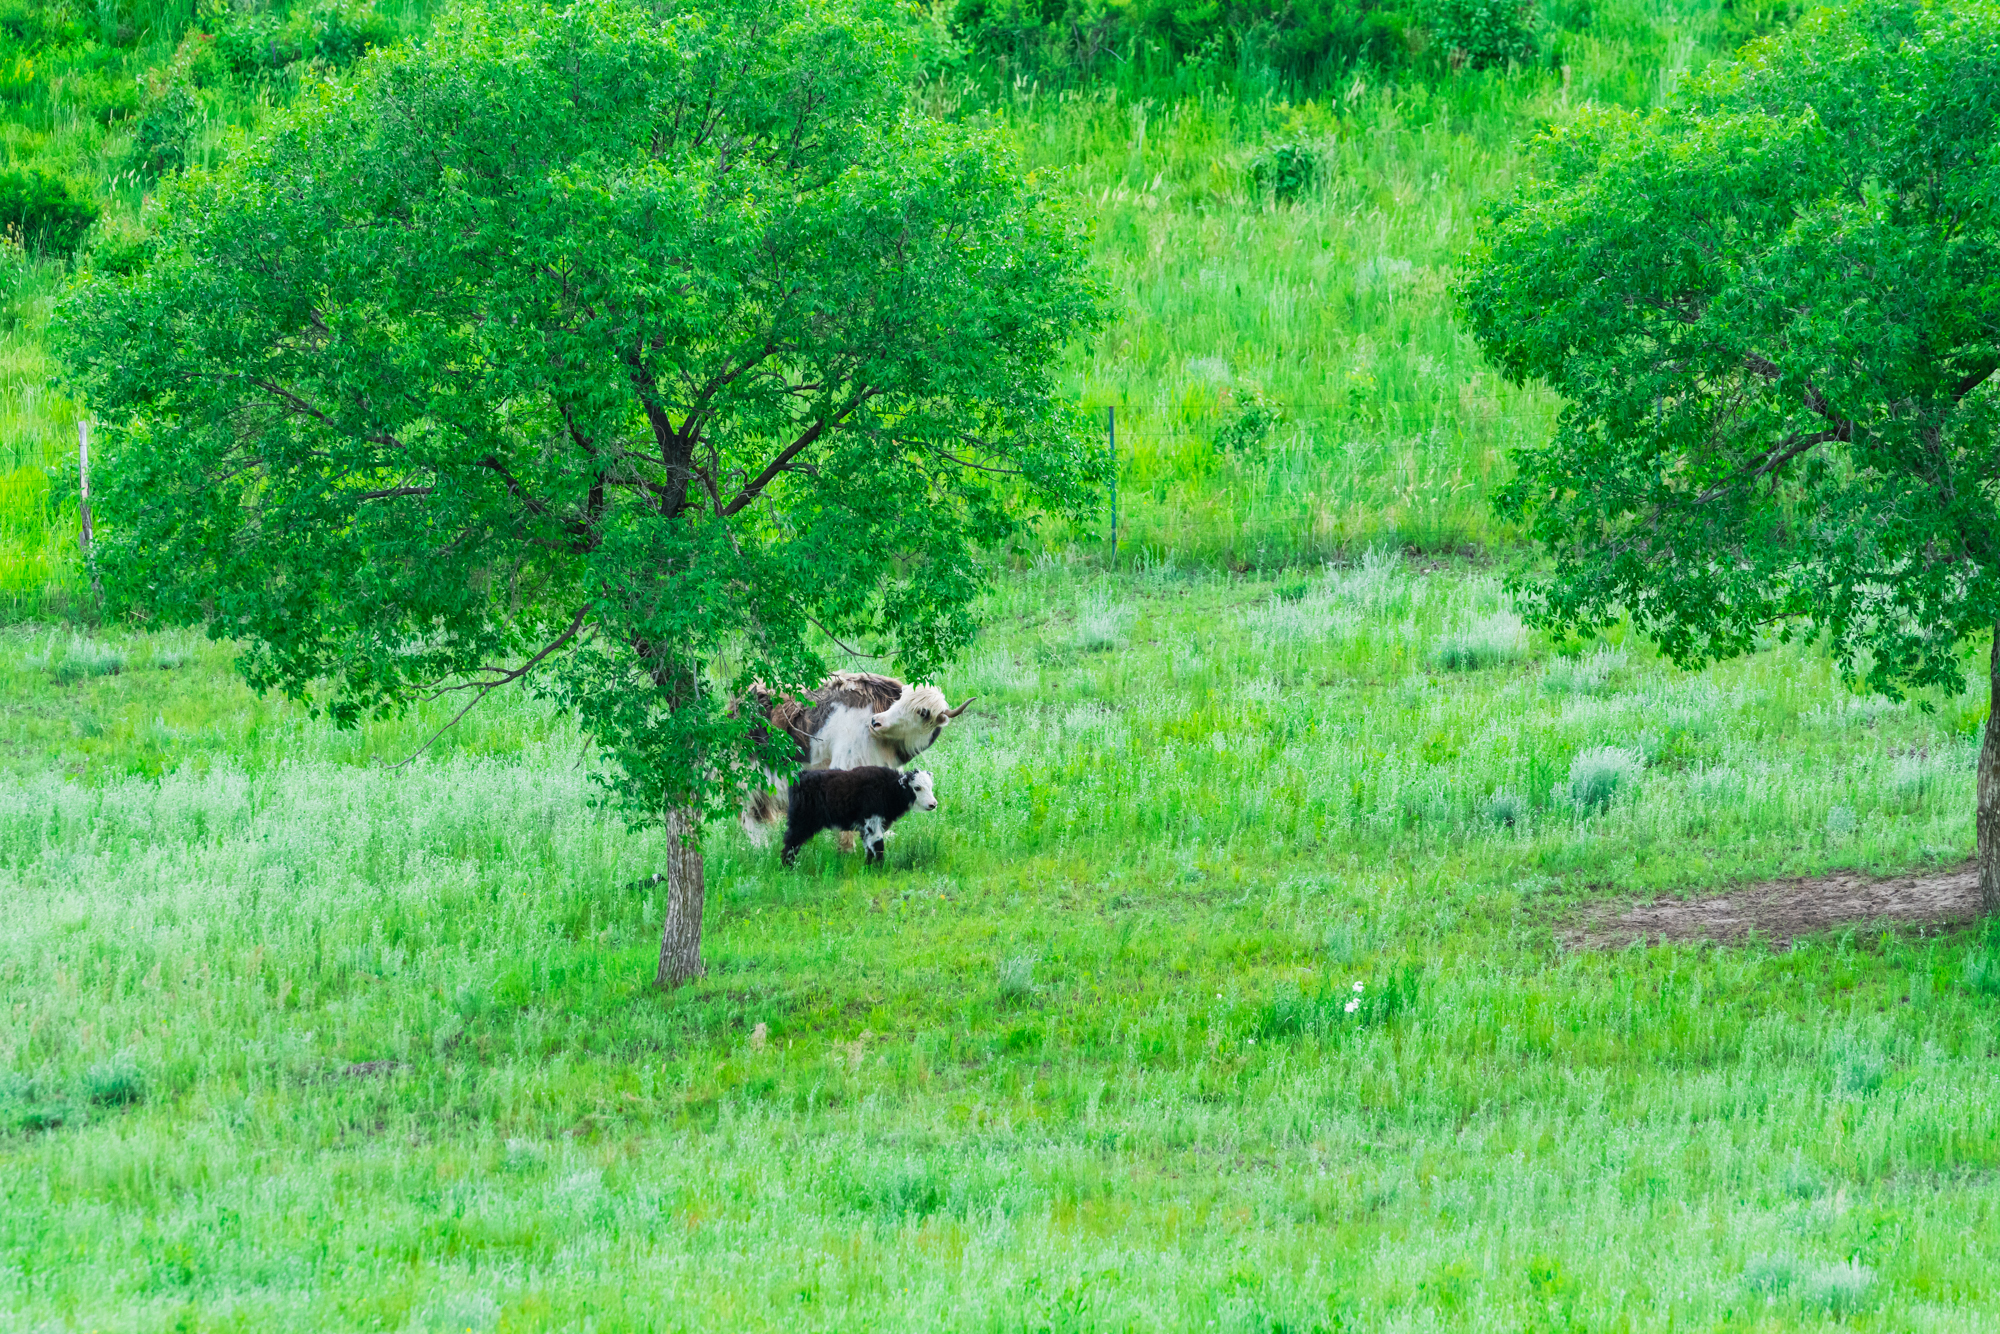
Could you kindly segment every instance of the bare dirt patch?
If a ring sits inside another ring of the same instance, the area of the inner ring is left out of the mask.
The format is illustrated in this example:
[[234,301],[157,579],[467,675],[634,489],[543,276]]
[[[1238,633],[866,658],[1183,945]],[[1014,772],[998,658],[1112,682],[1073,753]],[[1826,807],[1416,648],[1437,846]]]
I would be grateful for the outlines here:
[[1706,940],[1734,944],[1754,934],[1775,944],[1787,944],[1799,937],[1860,924],[1948,926],[1970,922],[1979,916],[1978,874],[1973,864],[1947,870],[1885,878],[1849,873],[1757,883],[1714,897],[1687,899],[1664,898],[1636,904],[1612,905],[1595,909],[1558,932],[1570,949],[1609,949],[1636,943]]

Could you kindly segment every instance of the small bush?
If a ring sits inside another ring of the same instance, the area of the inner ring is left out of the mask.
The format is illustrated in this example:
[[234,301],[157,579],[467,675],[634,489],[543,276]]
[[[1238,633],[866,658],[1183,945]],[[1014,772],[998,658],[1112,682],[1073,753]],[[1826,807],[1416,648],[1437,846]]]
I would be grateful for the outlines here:
[[1290,201],[1300,198],[1312,192],[1318,186],[1321,170],[1321,158],[1318,150],[1310,144],[1296,141],[1275,144],[1262,151],[1251,164],[1250,172],[1253,183],[1260,192],[1268,192],[1274,199]]
[[1073,636],[1073,647],[1085,652],[1101,652],[1123,647],[1127,641],[1127,632],[1136,612],[1128,605],[1115,600],[1108,591],[1100,589],[1091,592],[1079,606],[1077,623]]
[[1875,1092],[1885,1080],[1889,1064],[1881,1051],[1848,1038],[1839,1046],[1834,1055],[1834,1086],[1837,1092],[1849,1095],[1864,1095]]
[[1034,971],[1038,958],[1034,953],[1021,953],[1002,961],[997,968],[997,990],[1002,998],[1014,999],[1031,995],[1035,988]]
[[86,1101],[95,1106],[124,1106],[136,1103],[144,1097],[143,1076],[135,1060],[127,1053],[90,1067],[84,1076],[83,1089]]
[[1217,449],[1230,454],[1244,454],[1260,448],[1280,419],[1280,411],[1269,402],[1261,390],[1251,388],[1239,395],[1239,411],[1215,433],[1214,441]]
[[1873,1270],[1855,1260],[1844,1263],[1819,1266],[1800,1277],[1795,1284],[1795,1293],[1802,1307],[1842,1317],[1860,1310],[1867,1304],[1868,1294],[1874,1280]]
[[1626,665],[1626,655],[1619,650],[1600,649],[1584,657],[1560,659],[1550,663],[1543,676],[1543,689],[1549,693],[1597,695],[1608,692],[1613,675]]
[[1568,780],[1569,795],[1576,805],[1586,810],[1601,810],[1608,806],[1617,793],[1634,785],[1643,769],[1642,758],[1633,751],[1615,747],[1598,747],[1579,753],[1571,763]]
[[128,161],[134,169],[149,177],[159,177],[179,170],[187,164],[193,139],[204,117],[204,109],[196,92],[185,82],[177,80],[168,83],[147,100],[136,119],[133,141],[128,151]]
[[1525,643],[1520,624],[1513,616],[1501,614],[1447,633],[1433,645],[1430,656],[1432,666],[1445,671],[1476,671],[1514,660],[1523,654]]
[[27,251],[43,255],[67,255],[75,250],[90,227],[97,221],[100,211],[94,203],[77,195],[67,184],[53,176],[34,170],[0,171],[0,232],[11,233]]
[[1303,574],[1289,576],[1279,582],[1274,589],[1274,595],[1279,601],[1289,603],[1301,601],[1308,595],[1312,587],[1312,580]]
[[1434,47],[1442,51],[1453,68],[1483,69],[1535,58],[1535,0],[1426,0],[1421,11]]
[[1797,1264],[1791,1257],[1780,1255],[1758,1255],[1751,1258],[1743,1273],[1742,1282],[1746,1290],[1771,1298],[1777,1297],[1790,1289],[1797,1275]]
[[1527,816],[1528,802],[1519,794],[1508,791],[1495,791],[1485,802],[1482,813],[1487,822],[1498,827],[1512,827]]

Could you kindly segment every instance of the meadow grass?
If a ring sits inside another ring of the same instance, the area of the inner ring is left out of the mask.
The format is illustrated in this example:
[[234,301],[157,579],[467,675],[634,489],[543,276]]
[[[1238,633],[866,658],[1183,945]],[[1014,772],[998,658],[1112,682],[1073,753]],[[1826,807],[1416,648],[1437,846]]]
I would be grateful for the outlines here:
[[[1995,1061],[2000,939],[1857,930],[1797,945],[1563,951],[1554,927],[1586,904],[1773,875],[1959,862],[1971,848],[1972,745],[1984,708],[1971,694],[1914,707],[1845,695],[1814,652],[1782,645],[1696,676],[1676,673],[1633,638],[1559,647],[1533,635],[1491,666],[1439,666],[1437,644],[1507,614],[1492,572],[1384,554],[1269,581],[1162,561],[1112,576],[1052,557],[997,587],[980,641],[944,684],[983,700],[930,755],[943,807],[902,822],[881,870],[818,840],[790,873],[727,824],[709,834],[708,979],[667,996],[648,987],[661,912],[658,835],[628,832],[597,804],[584,739],[526,696],[498,697],[407,769],[429,716],[339,733],[242,690],[220,644],[103,634],[121,670],[58,678],[71,630],[0,636],[0,883],[0,1308],[18,1329],[1351,1329],[1989,1329],[2000,1310]],[[1577,792],[1580,756],[1623,754],[1609,793]]]
[[[1484,365],[1456,319],[1448,284],[1480,207],[1519,171],[1522,139],[1586,101],[1649,106],[1738,35],[1737,7],[1708,0],[1605,0],[1561,37],[1560,65],[1394,83],[1360,70],[1325,88],[1294,89],[1246,75],[1223,87],[1172,79],[1046,92],[1029,82],[994,90],[979,70],[932,79],[925,96],[940,114],[995,116],[1034,170],[1059,173],[1080,201],[1118,317],[1107,337],[1074,353],[1072,385],[1094,414],[1116,409],[1125,547],[1238,568],[1314,563],[1388,541],[1438,552],[1510,543],[1514,535],[1486,507],[1512,447],[1544,436],[1555,408],[1545,391],[1509,386]],[[75,553],[75,406],[54,389],[43,347],[48,311],[66,278],[59,265],[0,264],[0,283],[16,294],[0,322],[0,618],[89,615],[88,580]],[[187,74],[203,44],[189,36],[193,7],[159,2],[105,10],[126,41],[5,108],[8,159],[55,167],[89,184],[117,227],[133,227],[156,184],[128,166],[137,114],[82,115],[74,88],[109,78],[138,105],[142,90]],[[219,163],[234,133],[252,133],[308,79],[339,74],[303,64],[279,77],[206,76],[189,162]],[[1100,516],[1049,528],[1051,548],[1107,538]],[[1282,148],[1304,175],[1281,199],[1259,166]],[[421,33],[435,4],[375,5],[401,33]]]

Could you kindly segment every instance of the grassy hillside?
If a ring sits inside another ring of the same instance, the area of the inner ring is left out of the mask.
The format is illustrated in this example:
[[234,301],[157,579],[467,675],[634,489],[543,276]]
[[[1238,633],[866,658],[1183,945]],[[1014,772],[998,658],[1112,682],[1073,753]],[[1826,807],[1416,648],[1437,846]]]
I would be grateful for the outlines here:
[[[1074,384],[1087,402],[1119,411],[1125,538],[1137,549],[1243,567],[1314,561],[1383,540],[1438,550],[1506,540],[1483,505],[1512,443],[1546,430],[1551,404],[1497,382],[1454,322],[1446,285],[1479,204],[1510,179],[1522,137],[1584,98],[1644,105],[1776,12],[1697,0],[1614,0],[1568,11],[1544,44],[1562,63],[1388,81],[1357,70],[1324,87],[1183,71],[1170,77],[1109,79],[1051,94],[1029,81],[996,87],[988,66],[960,66],[936,75],[930,95],[943,115],[996,114],[1012,127],[1031,166],[1065,173],[1095,216],[1097,249],[1124,316],[1100,346],[1078,350]],[[420,30],[432,7],[417,4],[132,10],[112,26],[55,5],[68,36],[36,57],[57,74],[9,104],[9,162],[57,171],[104,205],[110,231],[137,227],[167,159],[209,163],[310,79],[336,77],[361,43]],[[75,407],[51,390],[41,336],[66,267],[0,245],[0,614],[17,619],[81,611],[87,586],[75,556]],[[1102,550],[1103,525],[1052,532],[1051,542]]]
[[0,873],[10,911],[0,951],[0,1306],[20,1328],[386,1330],[1988,1329],[1999,1316],[1998,940],[1853,932],[1793,949],[1676,947],[1575,954],[1553,943],[1566,916],[1609,895],[1840,866],[1886,868],[1961,858],[1969,844],[1973,699],[1922,711],[1841,697],[1819,663],[1786,649],[1690,678],[1626,641],[1564,657],[1520,634],[1488,576],[1385,558],[1277,585],[1162,566],[1109,579],[1055,562],[1007,581],[953,687],[984,700],[933,754],[943,808],[905,821],[881,871],[816,844],[791,874],[728,828],[712,839],[707,982],[667,997],[647,988],[659,925],[658,846],[595,810],[580,737],[516,698],[404,771],[428,718],[343,736],[244,694],[212,645],[14,632],[1,643]]
[[[165,175],[218,161],[234,134],[251,132],[311,79],[336,77],[371,45],[386,45],[422,29],[437,6],[429,0],[280,0],[242,5],[178,0],[107,0],[87,6],[74,0],[0,0],[0,171],[30,171],[54,177],[102,210],[101,232],[114,241],[138,231]],[[68,258],[24,250],[17,235],[0,235],[0,617],[80,614],[86,585],[76,557],[76,407],[54,389],[42,338],[52,306],[71,270]]]

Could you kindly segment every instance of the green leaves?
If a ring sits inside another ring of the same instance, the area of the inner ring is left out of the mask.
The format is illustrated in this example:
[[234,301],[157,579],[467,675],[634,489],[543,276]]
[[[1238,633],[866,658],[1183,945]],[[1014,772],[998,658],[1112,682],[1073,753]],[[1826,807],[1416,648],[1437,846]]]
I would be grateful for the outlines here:
[[488,689],[527,672],[580,714],[619,765],[621,794],[643,818],[689,803],[716,803],[754,757],[726,696],[750,676],[797,685],[821,674],[807,631],[887,636],[910,671],[934,670],[967,640],[981,548],[1015,534],[1036,509],[1090,505],[1102,466],[1052,379],[1062,344],[1103,322],[1075,221],[989,131],[929,121],[905,97],[907,63],[890,30],[841,12],[790,4],[659,7],[604,0],[553,10],[466,11],[428,47],[372,55],[349,85],[326,88],[220,170],[171,185],[152,263],[133,277],[97,276],[65,305],[59,337],[73,379],[111,430],[100,517],[107,589],[126,604],[248,641],[247,676],[353,720],[453,684]]
[[1521,586],[1539,624],[1587,628],[1627,611],[1676,660],[1690,665],[1746,650],[1760,630],[1827,636],[1841,661],[1882,691],[1959,682],[1958,642],[2000,620],[2000,449],[1996,449],[1994,373],[2000,362],[2000,9],[1875,1],[1821,14],[1695,80],[1672,106],[1651,114],[1587,112],[1537,143],[1531,180],[1492,210],[1459,289],[1475,337],[1512,380],[1543,379],[1566,400],[1554,437],[1517,455],[1518,473],[1498,501],[1554,558],[1551,576]]

